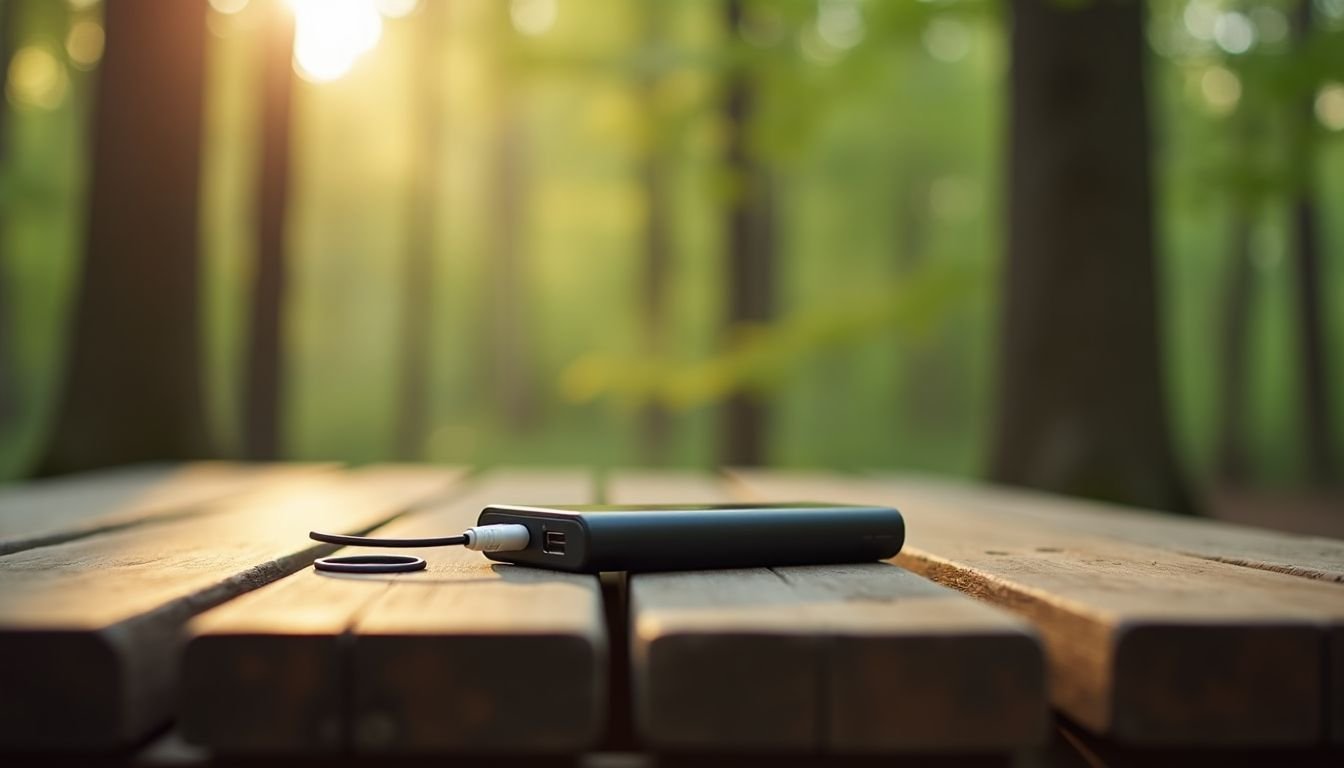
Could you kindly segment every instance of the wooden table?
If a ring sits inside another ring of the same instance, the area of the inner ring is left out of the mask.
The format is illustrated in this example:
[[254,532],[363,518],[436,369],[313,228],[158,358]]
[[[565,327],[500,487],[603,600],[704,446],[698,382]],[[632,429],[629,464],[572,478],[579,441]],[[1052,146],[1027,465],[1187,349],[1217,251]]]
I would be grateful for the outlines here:
[[[722,755],[734,762],[863,762],[902,756],[916,762],[1063,765],[1185,763],[1194,757],[1344,766],[1344,542],[1162,516],[1014,490],[922,478],[744,471],[718,474],[510,470],[481,473],[421,466],[203,464],[127,468],[0,490],[0,763],[62,755],[155,764],[306,754],[357,762],[396,754],[546,760],[696,761]],[[414,536],[459,531],[489,502],[554,503],[806,499],[895,505],[907,516],[907,547],[890,563],[589,577],[501,565],[457,548],[414,551],[430,563],[423,572],[378,576],[336,576],[314,572],[310,562],[337,549],[308,540],[308,529]]]

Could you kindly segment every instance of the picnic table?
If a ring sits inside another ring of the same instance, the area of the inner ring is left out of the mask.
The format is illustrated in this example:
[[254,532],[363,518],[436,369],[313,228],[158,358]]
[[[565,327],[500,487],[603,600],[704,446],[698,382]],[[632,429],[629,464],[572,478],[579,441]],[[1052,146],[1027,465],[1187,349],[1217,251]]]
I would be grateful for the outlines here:
[[[211,462],[118,469],[24,484],[0,492],[0,765],[61,758],[149,765],[224,763],[285,755],[370,764],[398,754],[411,759],[600,761],[616,754],[632,764],[694,762],[713,755],[736,762],[845,763],[905,758],[916,764],[1140,765],[1208,757],[1224,762],[1344,765],[1344,542],[1141,512],[1031,492],[920,477],[747,471],[713,473],[510,469],[482,471],[426,466],[257,465]],[[311,561],[339,550],[306,537],[309,530],[408,537],[457,533],[491,502],[528,504],[808,500],[896,505],[908,521],[906,548],[889,563],[587,576],[499,564],[459,548],[410,550],[430,563],[424,572],[337,576],[312,570]]]

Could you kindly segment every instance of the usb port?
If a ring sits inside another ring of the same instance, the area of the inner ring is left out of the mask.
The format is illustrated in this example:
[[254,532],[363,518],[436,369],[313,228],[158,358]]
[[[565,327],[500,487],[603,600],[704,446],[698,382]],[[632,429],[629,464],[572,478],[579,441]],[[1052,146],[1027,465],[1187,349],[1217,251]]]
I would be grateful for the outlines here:
[[564,555],[566,551],[566,533],[559,531],[547,531],[544,533],[543,552],[547,554]]

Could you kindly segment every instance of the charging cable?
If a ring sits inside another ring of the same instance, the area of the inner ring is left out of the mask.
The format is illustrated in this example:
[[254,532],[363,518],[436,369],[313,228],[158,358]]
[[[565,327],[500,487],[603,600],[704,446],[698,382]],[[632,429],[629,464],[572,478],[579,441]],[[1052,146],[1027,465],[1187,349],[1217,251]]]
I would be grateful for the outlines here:
[[[519,524],[496,524],[469,528],[460,535],[429,538],[385,538],[343,535],[311,531],[309,537],[316,541],[337,545],[391,548],[415,548],[459,545],[471,550],[485,552],[505,552],[525,549],[531,540],[527,526]],[[314,568],[322,571],[352,573],[385,573],[421,570],[427,566],[422,558],[398,555],[356,555],[319,558],[314,563]]]

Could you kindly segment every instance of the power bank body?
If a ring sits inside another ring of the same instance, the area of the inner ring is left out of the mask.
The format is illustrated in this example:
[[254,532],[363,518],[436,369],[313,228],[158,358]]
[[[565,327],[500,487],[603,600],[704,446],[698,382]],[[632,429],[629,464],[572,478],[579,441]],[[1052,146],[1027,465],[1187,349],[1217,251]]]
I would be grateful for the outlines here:
[[481,512],[477,525],[522,524],[529,528],[530,539],[526,550],[485,553],[492,560],[576,572],[686,570],[878,561],[896,555],[904,542],[903,516],[894,508],[806,503],[772,504],[701,504],[532,506],[490,505]]

